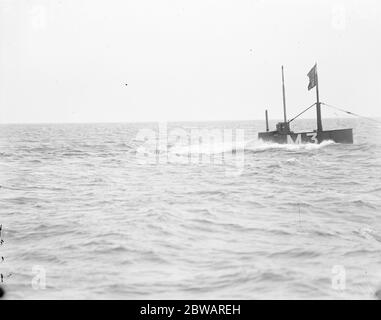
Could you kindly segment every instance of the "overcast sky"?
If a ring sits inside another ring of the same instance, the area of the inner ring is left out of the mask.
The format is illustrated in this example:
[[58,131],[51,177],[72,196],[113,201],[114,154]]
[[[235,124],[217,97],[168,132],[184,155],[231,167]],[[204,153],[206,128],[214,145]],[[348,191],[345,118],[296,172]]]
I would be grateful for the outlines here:
[[268,107],[271,118],[282,118],[281,64],[285,66],[287,108],[290,117],[315,101],[315,90],[307,91],[308,79],[306,75],[317,60],[321,100],[367,116],[381,116],[381,7],[380,1],[329,1],[177,0],[0,0],[0,122],[114,122],[182,120],[242,120],[263,119],[264,109]]

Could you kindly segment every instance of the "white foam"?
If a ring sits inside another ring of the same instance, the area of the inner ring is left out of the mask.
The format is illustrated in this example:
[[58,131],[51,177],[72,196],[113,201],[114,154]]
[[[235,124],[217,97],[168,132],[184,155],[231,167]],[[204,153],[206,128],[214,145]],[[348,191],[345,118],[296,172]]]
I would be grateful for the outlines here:
[[174,146],[168,150],[170,151],[168,152],[179,155],[194,154],[212,154],[229,153],[234,151],[238,152],[247,151],[262,151],[274,149],[295,150],[315,150],[323,148],[329,145],[335,144],[335,142],[330,140],[321,142],[320,144],[309,143],[301,144],[287,144],[269,143],[259,140],[249,141],[238,141],[233,144],[229,143],[207,143],[191,145],[187,146],[187,145]]

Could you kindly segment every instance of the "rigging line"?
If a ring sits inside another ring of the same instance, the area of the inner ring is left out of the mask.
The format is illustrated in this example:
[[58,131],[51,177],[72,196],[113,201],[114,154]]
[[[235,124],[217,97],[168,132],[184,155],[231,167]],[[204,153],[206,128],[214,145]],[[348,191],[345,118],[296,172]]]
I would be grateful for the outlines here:
[[308,110],[313,107],[316,103],[313,103],[313,104],[300,113],[296,116],[287,122],[289,123],[294,120]]
[[351,112],[335,106],[327,104],[323,102],[320,103],[322,104],[329,107],[333,108],[348,114],[362,118],[379,123],[380,125],[381,123],[381,121],[379,121],[375,119],[367,117]]

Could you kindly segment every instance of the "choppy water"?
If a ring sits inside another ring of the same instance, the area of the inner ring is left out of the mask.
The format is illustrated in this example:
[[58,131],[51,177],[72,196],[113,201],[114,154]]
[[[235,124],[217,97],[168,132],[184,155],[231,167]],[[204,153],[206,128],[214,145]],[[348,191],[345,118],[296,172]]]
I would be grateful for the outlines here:
[[[343,119],[324,121],[325,128],[354,127],[354,145],[327,144],[302,146],[266,144],[256,141],[257,132],[263,128],[263,122],[171,123],[168,129],[183,128],[188,136],[192,128],[217,129],[244,129],[245,141],[240,140],[232,147],[220,144],[181,146],[173,140],[167,148],[156,153],[161,160],[157,163],[143,164],[137,157],[142,140],[136,137],[140,128],[157,130],[157,124],[1,125],[0,131],[0,222],[3,226],[4,243],[0,250],[6,260],[0,266],[9,298],[113,298],[134,299],[157,298],[241,298],[245,299],[280,298],[374,298],[376,290],[381,289],[381,153],[380,128],[364,120]],[[303,120],[298,123],[299,128],[314,128],[314,122]],[[232,158],[219,158],[223,152],[233,151]],[[176,155],[176,161],[166,161],[163,155]],[[46,276],[46,288],[42,290],[43,280],[44,271]],[[207,155],[213,155],[208,164]]]

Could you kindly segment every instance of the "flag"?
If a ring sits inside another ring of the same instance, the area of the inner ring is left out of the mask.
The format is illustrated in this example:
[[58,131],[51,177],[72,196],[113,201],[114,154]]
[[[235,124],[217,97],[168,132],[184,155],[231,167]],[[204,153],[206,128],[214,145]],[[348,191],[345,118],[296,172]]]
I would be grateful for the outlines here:
[[307,75],[309,78],[308,90],[310,90],[316,86],[317,82],[316,63],[313,68],[309,71]]

